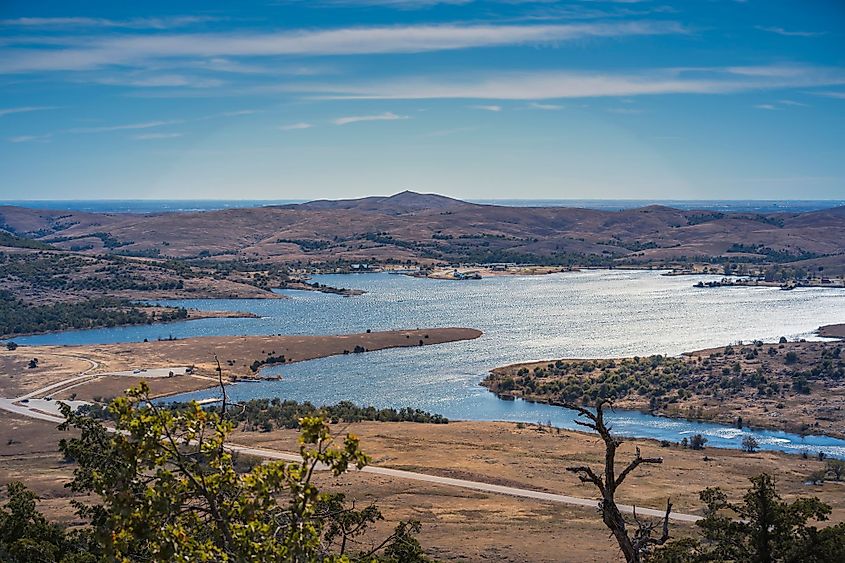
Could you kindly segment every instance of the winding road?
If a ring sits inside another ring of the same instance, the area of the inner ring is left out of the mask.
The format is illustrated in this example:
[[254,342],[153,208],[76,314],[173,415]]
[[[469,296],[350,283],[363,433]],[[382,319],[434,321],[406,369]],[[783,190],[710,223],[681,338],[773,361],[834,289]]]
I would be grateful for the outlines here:
[[[411,480],[465,489],[498,494],[560,504],[590,508],[598,510],[598,500],[487,483],[446,477],[376,466],[367,466],[360,471],[392,478]],[[31,392],[16,398],[0,398],[0,409],[24,416],[57,424],[63,422],[63,418],[30,407],[22,401],[44,396],[50,392],[76,385],[80,382],[103,374],[94,374],[90,372],[100,366],[97,362],[88,358],[76,357],[92,364],[87,370],[76,376]],[[301,461],[300,454],[258,448],[230,443],[226,446],[230,451],[242,453],[270,460]],[[671,512],[670,519],[678,522],[693,523],[699,520],[701,516],[675,512]],[[662,518],[665,511],[653,509],[637,507],[636,514]],[[632,514],[635,507],[628,505],[617,505],[622,512]]]

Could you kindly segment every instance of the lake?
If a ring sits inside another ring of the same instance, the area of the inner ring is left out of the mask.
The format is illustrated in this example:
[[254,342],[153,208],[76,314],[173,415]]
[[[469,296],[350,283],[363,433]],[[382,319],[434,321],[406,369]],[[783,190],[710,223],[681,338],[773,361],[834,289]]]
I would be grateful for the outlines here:
[[[333,286],[363,289],[366,294],[352,298],[314,292],[282,291],[289,300],[179,300],[160,303],[205,309],[250,311],[261,317],[253,319],[207,319],[177,323],[65,332],[15,339],[19,344],[82,344],[139,341],[145,338],[264,334],[332,334],[418,327],[462,326],[482,329],[485,334],[477,340],[426,347],[387,350],[266,368],[264,373],[282,376],[284,380],[234,385],[230,394],[236,400],[260,397],[278,397],[324,404],[345,400],[382,407],[417,407],[457,419],[541,422],[572,429],[572,412],[558,407],[519,401],[501,401],[478,384],[491,368],[510,363],[548,358],[594,358],[677,353],[755,339],[774,341],[781,336],[812,338],[816,327],[845,320],[845,290],[804,288],[788,291],[771,288],[745,288],[697,289],[692,283],[719,277],[668,277],[652,271],[588,270],[547,276],[495,277],[463,282],[423,279],[382,273],[314,276],[315,281]],[[677,441],[696,432],[708,436],[710,446],[736,448],[748,431],[728,426],[657,417],[634,411],[619,411],[611,418],[619,434]],[[845,458],[845,440],[772,431],[753,431],[764,449],[829,454]],[[181,397],[211,397],[212,390]]]

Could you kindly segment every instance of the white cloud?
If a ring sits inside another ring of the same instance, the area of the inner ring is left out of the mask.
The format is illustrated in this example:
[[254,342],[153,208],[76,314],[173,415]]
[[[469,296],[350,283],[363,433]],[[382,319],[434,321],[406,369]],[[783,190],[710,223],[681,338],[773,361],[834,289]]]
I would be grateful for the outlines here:
[[784,36],[795,37],[815,37],[824,35],[828,32],[800,31],[795,31],[787,30],[781,27],[772,27],[756,26],[756,29]]
[[502,106],[498,105],[472,105],[467,107],[471,108],[469,109],[484,110],[482,111],[499,112],[503,110]]
[[284,131],[309,129],[313,127],[311,123],[301,122],[295,123],[281,126],[279,128]]
[[534,102],[527,104],[526,109],[533,109],[538,110],[553,111],[563,109],[563,105],[543,103]]
[[375,115],[357,116],[350,116],[338,118],[333,121],[334,124],[339,125],[344,125],[352,123],[368,121],[388,121],[409,119],[409,116],[398,115],[392,112],[387,112]]
[[808,107],[808,104],[800,102],[799,102],[792,100],[785,99],[781,100],[778,100],[778,104],[786,106],[804,107]]
[[0,117],[13,114],[47,110],[59,109],[58,106],[25,106],[21,107],[0,109]]
[[[143,66],[155,61],[194,57],[205,58],[294,55],[301,56],[413,53],[526,44],[550,44],[593,37],[614,37],[683,34],[687,31],[677,22],[647,21],[542,25],[428,25],[365,27],[311,31],[296,31],[277,33],[222,33],[133,35],[69,38],[63,48],[23,48],[7,49],[5,59],[0,65],[0,73],[69,70],[90,70],[114,65]],[[6,38],[7,44],[15,43],[18,37]],[[31,45],[31,39],[22,37],[23,44]]]
[[465,99],[488,100],[539,100],[594,97],[630,97],[644,95],[683,94],[717,94],[779,89],[802,88],[845,84],[845,69],[790,65],[785,66],[736,67],[699,69],[654,69],[626,74],[560,71],[505,72],[489,74],[470,74],[428,77],[404,77],[370,83],[326,84],[287,84],[276,86],[277,91],[307,93],[321,98],[344,99]]
[[174,74],[140,77],[108,77],[95,80],[97,83],[105,85],[147,88],[177,87],[198,88],[211,88],[220,86],[224,84],[222,80],[199,77]]
[[608,108],[607,111],[613,113],[624,115],[638,115],[644,113],[643,109],[634,108],[626,107],[620,108]]
[[153,121],[120,125],[83,128],[77,128],[66,130],[70,133],[94,133],[109,132],[125,130],[132,130],[153,128],[182,123],[182,120],[161,120],[157,121]]
[[37,142],[47,142],[52,138],[52,134],[48,134],[38,135],[24,135],[12,137],[7,139],[10,142],[14,143]]
[[814,92],[815,95],[832,98],[839,99],[845,99],[845,92]]
[[150,133],[146,134],[140,134],[132,136],[133,139],[138,140],[151,140],[168,139],[181,137],[184,135],[181,133]]
[[775,102],[758,104],[754,106],[756,109],[771,110],[779,110],[784,109],[787,107],[808,107],[808,104],[803,103],[792,100],[787,99],[783,99]]
[[140,29],[165,29],[215,21],[219,21],[223,18],[208,16],[175,16],[173,17],[149,18],[134,18],[126,20],[118,20],[103,18],[79,17],[24,17],[13,19],[6,19],[0,20],[0,26],[5,27],[28,28],[117,28]]

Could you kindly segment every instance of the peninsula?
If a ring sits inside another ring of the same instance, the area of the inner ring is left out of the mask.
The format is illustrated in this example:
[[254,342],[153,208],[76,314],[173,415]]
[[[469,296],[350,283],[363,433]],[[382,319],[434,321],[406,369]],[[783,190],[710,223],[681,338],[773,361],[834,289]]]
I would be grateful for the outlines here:
[[[558,405],[594,401],[597,397],[613,399],[616,406],[647,411],[666,416],[719,422],[744,427],[772,428],[803,434],[824,434],[845,438],[845,355],[842,342],[792,341],[782,338],[778,342],[766,343],[758,341],[690,352],[677,357],[657,355],[607,359],[559,359],[515,364],[494,369],[481,384],[501,397],[518,398]],[[819,328],[819,334],[825,336],[842,335],[842,324]]]

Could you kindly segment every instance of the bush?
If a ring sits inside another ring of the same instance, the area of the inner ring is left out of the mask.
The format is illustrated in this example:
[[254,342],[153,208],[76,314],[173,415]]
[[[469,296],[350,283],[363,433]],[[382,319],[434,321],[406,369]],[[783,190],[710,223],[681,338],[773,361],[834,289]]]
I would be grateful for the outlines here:
[[690,449],[697,450],[704,450],[705,445],[708,441],[708,439],[700,434],[696,434],[689,440],[689,445]]
[[742,448],[744,452],[752,453],[759,448],[759,442],[754,436],[750,435],[746,435],[742,440]]

